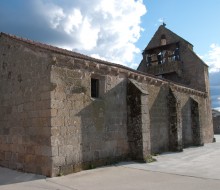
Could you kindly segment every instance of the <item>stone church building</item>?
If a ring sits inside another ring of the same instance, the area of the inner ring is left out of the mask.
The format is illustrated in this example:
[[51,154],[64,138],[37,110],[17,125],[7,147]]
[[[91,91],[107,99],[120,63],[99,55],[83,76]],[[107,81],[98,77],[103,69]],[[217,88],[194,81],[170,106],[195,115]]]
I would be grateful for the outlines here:
[[209,89],[208,66],[193,52],[193,45],[188,42],[165,27],[161,25],[143,52],[143,58],[137,70],[120,65],[96,59],[85,55],[17,37],[3,33],[0,34],[0,166],[6,167],[22,171],[52,176],[74,172],[123,160],[143,160],[148,154],[161,153],[167,151],[180,151],[189,146],[199,146],[213,141],[213,128]]

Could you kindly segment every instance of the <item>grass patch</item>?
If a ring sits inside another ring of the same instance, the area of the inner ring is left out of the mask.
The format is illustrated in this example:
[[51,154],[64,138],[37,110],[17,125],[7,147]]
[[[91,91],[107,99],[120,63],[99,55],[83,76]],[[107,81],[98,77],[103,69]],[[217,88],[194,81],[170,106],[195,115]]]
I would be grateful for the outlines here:
[[148,155],[144,157],[145,162],[148,163],[149,163],[157,161],[152,155]]

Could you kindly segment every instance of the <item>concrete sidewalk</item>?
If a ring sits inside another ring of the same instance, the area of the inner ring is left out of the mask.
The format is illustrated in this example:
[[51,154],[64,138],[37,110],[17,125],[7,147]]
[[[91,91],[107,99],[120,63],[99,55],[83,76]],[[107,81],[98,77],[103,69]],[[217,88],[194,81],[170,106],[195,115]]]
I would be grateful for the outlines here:
[[172,174],[176,174],[185,176],[189,176],[203,178],[220,180],[220,141],[215,143],[205,144],[205,146],[199,147],[193,147],[185,149],[183,152],[177,153],[165,153],[155,157],[157,160],[157,162],[147,164],[143,163],[144,164],[136,163],[120,163],[121,166],[138,169],[150,171],[155,171]]
[[184,151],[180,153],[169,153],[160,155],[155,158],[159,161],[148,164],[142,164],[131,162],[121,163],[114,166],[104,167],[85,171],[60,177],[48,178],[38,175],[23,173],[0,167],[0,190],[35,190],[39,189],[56,190],[115,190],[140,190],[144,189],[165,190],[184,190],[182,189],[193,190],[197,189],[204,190],[216,190],[220,188],[220,160],[219,162],[220,154],[220,136],[217,136],[217,142],[215,143],[207,144],[203,147],[192,148],[184,149]]

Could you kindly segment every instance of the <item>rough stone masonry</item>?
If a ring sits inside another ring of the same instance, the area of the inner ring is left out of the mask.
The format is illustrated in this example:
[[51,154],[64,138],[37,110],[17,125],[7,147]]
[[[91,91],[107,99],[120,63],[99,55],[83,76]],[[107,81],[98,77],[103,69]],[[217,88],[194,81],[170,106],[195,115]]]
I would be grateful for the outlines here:
[[[153,43],[149,43],[151,48],[144,51],[148,55],[158,54],[168,48],[171,52],[177,42],[180,49],[180,60],[174,60],[172,65],[172,56],[167,63],[151,65],[145,61],[147,56],[143,53],[143,59],[137,71],[123,66],[89,57],[84,55],[2,33],[0,35],[0,165],[6,167],[22,171],[40,174],[47,176],[56,176],[112,163],[122,160],[143,160],[147,155],[167,151],[181,151],[184,147],[213,142],[213,132],[208,79],[208,68],[196,55],[186,41],[162,26],[152,39]],[[161,34],[167,40],[165,45],[158,45]],[[196,69],[197,74],[193,73],[192,69]]]

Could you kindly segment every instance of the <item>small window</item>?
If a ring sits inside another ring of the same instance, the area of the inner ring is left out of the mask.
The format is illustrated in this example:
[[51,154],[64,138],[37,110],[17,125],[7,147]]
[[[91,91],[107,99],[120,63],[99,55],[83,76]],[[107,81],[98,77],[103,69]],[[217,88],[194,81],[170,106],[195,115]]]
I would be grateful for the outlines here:
[[99,79],[91,78],[91,97],[96,98],[100,97],[99,96]]
[[166,37],[167,36],[163,35],[161,37],[161,45],[166,45]]

